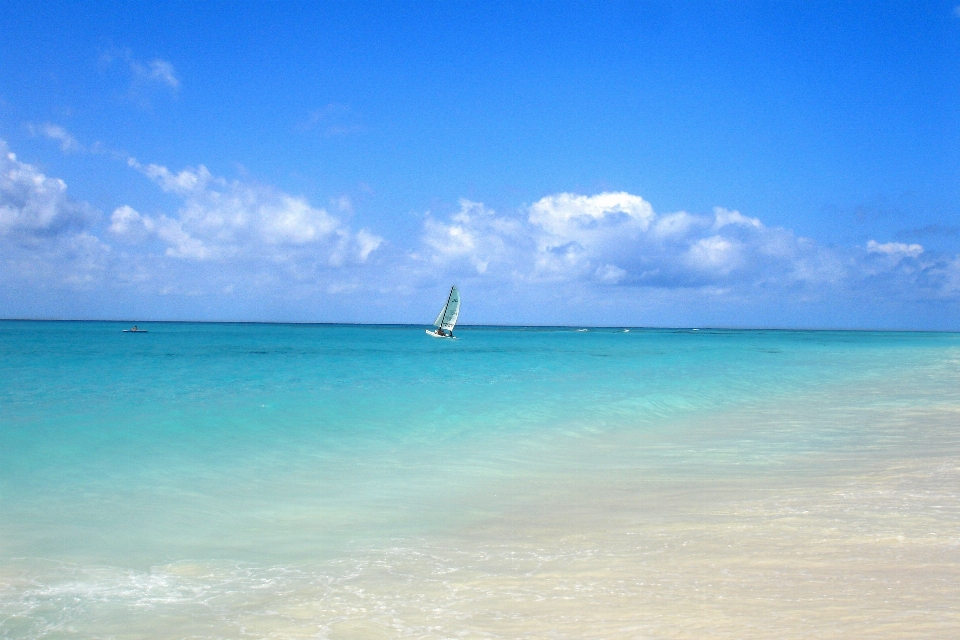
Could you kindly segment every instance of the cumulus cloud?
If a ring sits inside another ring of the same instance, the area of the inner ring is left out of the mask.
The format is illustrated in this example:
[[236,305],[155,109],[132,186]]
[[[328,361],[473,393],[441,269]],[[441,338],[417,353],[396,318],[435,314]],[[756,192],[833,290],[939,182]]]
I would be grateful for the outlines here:
[[110,231],[127,238],[153,233],[167,245],[166,256],[195,260],[211,260],[237,257],[252,258],[285,259],[297,251],[315,256],[325,253],[328,265],[337,266],[352,262],[361,264],[383,243],[382,238],[364,229],[354,233],[325,209],[312,206],[305,198],[285,193],[268,185],[216,177],[204,165],[175,172],[156,164],[143,165],[131,158],[129,164],[143,173],[164,191],[180,198],[182,203],[175,216],[143,216],[129,208],[115,210]]
[[424,252],[430,261],[440,264],[469,264],[477,274],[500,273],[521,281],[590,281],[600,284],[628,284],[661,287],[702,287],[736,283],[760,283],[776,280],[782,283],[823,282],[839,279],[843,268],[839,261],[810,241],[782,229],[765,227],[759,220],[729,209],[715,208],[711,215],[696,215],[681,211],[658,216],[647,201],[633,194],[618,192],[590,196],[568,193],[548,195],[522,211],[520,216],[500,216],[479,203],[461,201],[460,210],[444,222],[427,215],[422,239]]
[[151,218],[141,216],[139,212],[126,204],[115,209],[110,218],[110,225],[107,232],[123,240],[135,242],[145,238],[156,229],[156,224]]
[[68,194],[66,183],[61,179],[47,176],[37,168],[21,161],[9,149],[5,141],[0,140],[0,266],[0,280],[22,288],[27,282],[34,285],[63,285],[86,287],[98,281],[107,265],[110,249],[91,231],[99,215],[89,204],[72,199]]
[[69,197],[66,182],[19,160],[0,139],[0,281],[86,286],[99,281],[147,287],[163,295],[211,295],[215,292],[272,289],[279,293],[297,286],[305,292],[321,287],[346,291],[358,288],[358,271],[386,242],[370,229],[353,229],[339,216],[352,214],[350,199],[344,196],[332,201],[336,214],[274,187],[249,180],[230,180],[213,174],[203,165],[175,172],[158,164],[143,165],[128,157],[127,163],[179,203],[173,209],[146,211],[124,203],[114,208],[105,221],[92,206]]
[[758,219],[746,217],[736,211],[716,207],[712,215],[693,215],[682,211],[658,216],[650,204],[638,196],[621,192],[588,196],[565,193],[546,197],[529,207],[527,221],[537,247],[536,269],[540,274],[563,278],[594,278],[602,282],[645,284],[656,286],[704,286],[727,280],[750,277],[750,267],[786,268],[786,260],[802,251],[802,241],[781,230],[766,228]]
[[22,240],[44,236],[54,236],[79,231],[89,226],[96,216],[96,212],[86,203],[76,202],[67,195],[67,186],[63,180],[46,176],[34,166],[21,162],[9,149],[5,141],[0,140],[0,235]]
[[544,197],[530,207],[529,221],[558,236],[581,235],[584,231],[602,228],[610,229],[615,226],[645,231],[655,217],[652,206],[640,197],[624,192],[604,193],[592,196],[565,193]]
[[742,258],[740,254],[740,247],[735,245],[731,240],[715,235],[695,241],[683,255],[683,262],[692,269],[701,272],[725,276],[742,264]]
[[[613,273],[612,269],[623,271],[623,266],[614,264],[621,256],[622,248],[637,240],[648,231],[655,217],[651,205],[640,197],[621,192],[617,193],[603,193],[593,196],[564,193],[544,197],[529,208],[527,222],[531,226],[537,250],[536,266],[539,272],[563,277],[575,272],[580,274],[594,272]],[[607,259],[612,261],[608,264],[601,264]]]
[[415,253],[414,258],[425,258],[435,265],[462,264],[479,274],[485,274],[491,266],[512,269],[523,257],[523,251],[528,243],[527,231],[519,221],[499,216],[482,204],[461,198],[459,211],[450,217],[447,222],[439,221],[428,214],[425,218],[423,240],[425,247],[425,254]]

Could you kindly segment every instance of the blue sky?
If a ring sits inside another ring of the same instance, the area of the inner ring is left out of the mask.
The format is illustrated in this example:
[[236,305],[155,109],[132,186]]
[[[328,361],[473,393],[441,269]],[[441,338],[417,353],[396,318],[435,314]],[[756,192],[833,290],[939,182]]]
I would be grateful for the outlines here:
[[435,4],[191,3],[43,4],[11,2],[0,4],[0,317],[429,322],[453,281],[463,290],[463,323],[926,328],[960,328],[960,10],[951,3],[639,3]]

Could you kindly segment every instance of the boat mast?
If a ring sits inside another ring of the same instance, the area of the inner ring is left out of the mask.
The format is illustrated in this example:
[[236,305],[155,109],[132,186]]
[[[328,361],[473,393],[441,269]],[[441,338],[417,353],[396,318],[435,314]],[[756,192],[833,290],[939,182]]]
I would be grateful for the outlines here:
[[[455,285],[452,285],[449,293],[448,294],[448,299],[445,305],[443,310],[443,314],[441,318],[441,323],[440,330],[442,335],[444,331],[443,326],[449,307],[452,298],[452,294],[455,288]],[[452,337],[452,330],[449,332]]]

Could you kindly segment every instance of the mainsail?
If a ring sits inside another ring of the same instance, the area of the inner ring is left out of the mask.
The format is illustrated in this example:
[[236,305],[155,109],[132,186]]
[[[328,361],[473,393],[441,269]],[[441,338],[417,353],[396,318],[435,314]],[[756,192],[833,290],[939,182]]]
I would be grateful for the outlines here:
[[460,297],[456,286],[452,286],[445,305],[435,320],[434,325],[444,330],[452,332],[458,318],[460,307]]

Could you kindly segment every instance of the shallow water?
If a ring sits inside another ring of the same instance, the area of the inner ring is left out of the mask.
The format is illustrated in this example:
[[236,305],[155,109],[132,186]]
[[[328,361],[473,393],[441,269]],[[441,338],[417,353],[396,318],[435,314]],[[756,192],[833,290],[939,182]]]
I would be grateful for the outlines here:
[[156,323],[141,335],[122,334],[117,323],[0,323],[0,638],[451,637],[611,638],[758,637],[941,637],[960,627],[957,587],[960,578],[960,335],[914,333],[462,328],[459,341],[430,340],[420,327]]

